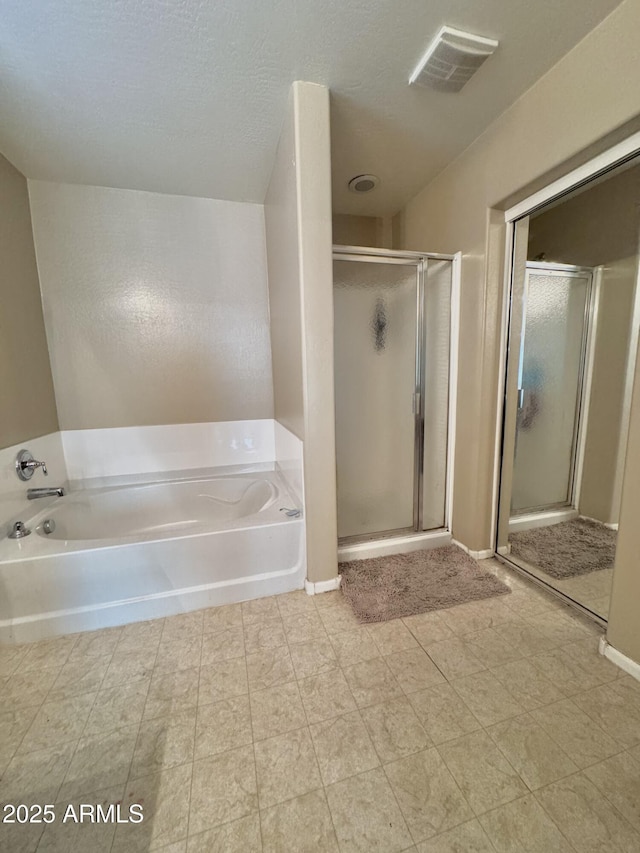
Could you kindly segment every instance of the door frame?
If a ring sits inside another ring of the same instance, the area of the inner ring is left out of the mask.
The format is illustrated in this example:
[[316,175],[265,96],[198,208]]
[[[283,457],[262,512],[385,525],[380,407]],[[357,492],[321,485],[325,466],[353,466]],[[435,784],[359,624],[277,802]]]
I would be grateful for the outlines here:
[[[414,400],[415,427],[414,434],[414,527],[381,532],[360,536],[343,537],[339,539],[339,546],[348,548],[394,538],[416,539],[442,536],[443,531],[450,534],[452,526],[453,490],[458,367],[460,287],[460,253],[452,254],[403,251],[333,244],[333,260],[415,265],[417,269],[416,322],[416,362]],[[424,290],[429,260],[447,260],[452,262],[452,272],[450,302],[449,357],[448,406],[444,527],[429,531],[422,531],[424,414]]]

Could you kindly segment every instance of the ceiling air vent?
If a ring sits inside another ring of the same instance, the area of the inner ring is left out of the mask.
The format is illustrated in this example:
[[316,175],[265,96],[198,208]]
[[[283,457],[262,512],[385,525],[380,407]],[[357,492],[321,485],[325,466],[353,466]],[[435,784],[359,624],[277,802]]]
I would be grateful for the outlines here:
[[498,46],[498,41],[467,33],[444,25],[440,30],[413,72],[408,83],[448,92],[459,92],[471,77]]

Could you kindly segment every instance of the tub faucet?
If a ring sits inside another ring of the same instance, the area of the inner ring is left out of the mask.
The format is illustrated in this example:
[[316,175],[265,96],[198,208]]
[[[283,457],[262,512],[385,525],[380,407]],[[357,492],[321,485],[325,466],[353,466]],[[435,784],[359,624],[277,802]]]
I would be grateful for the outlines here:
[[65,491],[63,487],[45,487],[43,488],[32,488],[27,490],[27,496],[28,500],[32,500],[47,497],[61,497],[65,495]]

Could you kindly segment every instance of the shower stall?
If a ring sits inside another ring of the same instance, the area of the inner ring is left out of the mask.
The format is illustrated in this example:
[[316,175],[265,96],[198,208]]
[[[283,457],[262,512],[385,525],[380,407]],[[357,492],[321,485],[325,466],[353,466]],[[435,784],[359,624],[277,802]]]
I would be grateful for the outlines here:
[[449,446],[454,410],[451,388],[451,365],[454,348],[452,300],[455,258],[450,256],[334,246],[334,307],[336,442],[339,541],[344,551],[345,546],[407,536],[427,547],[430,532],[449,529],[450,468]]

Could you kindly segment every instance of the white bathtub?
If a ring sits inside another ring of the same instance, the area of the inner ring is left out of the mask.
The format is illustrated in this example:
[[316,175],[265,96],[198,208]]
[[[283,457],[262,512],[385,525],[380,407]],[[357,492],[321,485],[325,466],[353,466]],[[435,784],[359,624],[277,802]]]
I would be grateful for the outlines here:
[[[303,588],[305,580],[303,519],[288,517],[280,510],[296,506],[277,473],[267,472],[188,479],[73,491],[42,509],[34,501],[32,518],[22,518],[33,532],[23,540],[0,540],[0,642],[24,642],[58,634],[95,629]],[[53,532],[46,534],[46,520],[55,522]]]

